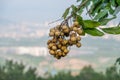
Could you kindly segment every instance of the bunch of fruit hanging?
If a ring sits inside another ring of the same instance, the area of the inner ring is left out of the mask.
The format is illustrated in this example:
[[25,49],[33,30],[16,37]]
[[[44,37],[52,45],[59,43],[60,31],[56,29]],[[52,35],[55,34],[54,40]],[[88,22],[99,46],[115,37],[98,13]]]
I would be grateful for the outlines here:
[[83,32],[81,27],[77,21],[74,21],[72,25],[70,26],[66,23],[59,25],[58,25],[55,27],[50,29],[49,36],[52,37],[49,41],[48,39],[47,46],[48,44],[49,53],[55,57],[55,58],[60,59],[61,57],[65,57],[69,52],[69,47],[75,45],[79,48],[80,46],[81,48],[81,42],[80,44],[81,38],[82,32]]

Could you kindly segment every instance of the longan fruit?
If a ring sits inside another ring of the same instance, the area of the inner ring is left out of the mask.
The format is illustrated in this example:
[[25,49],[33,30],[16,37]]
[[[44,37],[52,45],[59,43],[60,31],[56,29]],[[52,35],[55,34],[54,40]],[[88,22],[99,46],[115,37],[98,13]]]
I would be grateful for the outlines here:
[[81,47],[81,43],[79,42],[77,43],[76,44],[76,45],[78,48]]
[[77,22],[76,20],[73,24],[74,26],[78,26],[79,24],[78,20]]
[[70,39],[68,42],[70,47],[71,45],[72,47],[73,43]]
[[77,27],[73,27],[73,31],[77,32],[78,28]]
[[49,34],[50,37],[54,36],[54,34],[55,33],[51,32]]
[[72,33],[71,32],[70,37],[76,37],[78,35],[76,33]]
[[73,43],[74,42],[77,40],[76,37],[70,37],[70,39]]
[[60,51],[58,51],[57,54],[58,56],[62,56],[62,52]]
[[53,27],[51,30],[50,28],[50,32],[53,32],[54,34],[55,30]]
[[68,28],[66,25],[63,25],[62,28],[64,30]]
[[80,41],[81,39],[81,37],[79,36],[77,36],[77,41]]
[[55,45],[53,43],[49,43],[51,44],[48,44],[49,48],[50,48]]
[[68,48],[66,46],[62,46],[61,49],[63,51]]
[[55,55],[55,51],[51,50],[49,52],[51,55]]
[[61,56],[55,55],[54,57],[58,59],[61,59]]
[[66,54],[70,51],[68,49],[64,49],[64,53]]
[[58,41],[61,42],[64,40],[61,38],[59,38]]
[[78,29],[77,32],[79,35],[82,35],[83,32],[82,29]]
[[56,37],[55,39],[54,37],[52,40],[53,43],[56,43],[57,41]]
[[68,41],[67,40],[63,40],[62,43],[62,45],[67,45]]
[[57,47],[56,46],[52,46],[52,50],[57,50]]
[[59,33],[61,34],[59,35],[64,36],[64,33],[62,32]]
[[65,57],[67,54],[63,52],[62,55],[62,57]]
[[59,30],[58,32],[57,30],[55,33],[55,36],[59,36],[60,34]]
[[58,49],[59,49],[63,46],[61,44],[57,44]]
[[65,33],[69,33],[70,32],[69,28],[65,29],[62,31]]
[[48,40],[47,43],[48,46],[51,42],[51,40]]

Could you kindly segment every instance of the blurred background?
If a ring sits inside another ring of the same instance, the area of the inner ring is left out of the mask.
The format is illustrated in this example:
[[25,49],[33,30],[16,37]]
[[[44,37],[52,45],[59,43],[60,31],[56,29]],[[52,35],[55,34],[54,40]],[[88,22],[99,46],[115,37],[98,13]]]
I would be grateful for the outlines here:
[[[32,67],[37,69],[36,74],[44,77],[46,73],[47,72],[53,75],[57,74],[57,72],[62,71],[71,71],[72,76],[73,75],[78,75],[80,71],[83,67],[91,65],[94,70],[98,72],[105,72],[106,68],[107,68],[113,65],[118,57],[120,57],[120,35],[106,35],[100,38],[98,37],[92,37],[88,35],[82,37],[82,46],[81,48],[71,47],[70,53],[65,57],[59,60],[55,59],[52,55],[51,57],[48,52],[46,43],[48,39],[49,39],[48,34],[50,28],[55,27],[53,26],[57,24],[60,22],[56,22],[52,24],[49,25],[47,24],[55,20],[60,19],[65,9],[71,5],[71,4],[75,4],[76,0],[0,0],[0,65],[5,65],[6,60],[12,60],[15,64],[17,61],[18,65],[20,63],[24,64],[27,68]],[[116,26],[120,20],[119,16],[118,18],[110,22],[107,26]],[[83,18],[85,19],[89,18],[85,15],[82,16],[86,16]]]

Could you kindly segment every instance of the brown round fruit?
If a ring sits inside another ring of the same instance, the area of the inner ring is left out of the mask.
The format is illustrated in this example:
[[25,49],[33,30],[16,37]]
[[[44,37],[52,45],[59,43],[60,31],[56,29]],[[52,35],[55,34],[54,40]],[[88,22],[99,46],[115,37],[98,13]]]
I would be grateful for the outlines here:
[[56,43],[57,41],[56,37],[55,39],[54,37],[52,40],[53,43]]
[[76,33],[72,33],[71,32],[70,37],[76,37],[78,35]]
[[80,41],[81,39],[81,37],[79,36],[77,36],[77,41]]
[[76,42],[77,38],[76,40],[76,37],[70,37],[70,39],[72,42]]
[[83,31],[80,29],[78,29],[77,32],[79,35],[82,35]]
[[66,54],[70,51],[67,49],[65,49],[64,52]]
[[51,30],[50,28],[50,32],[53,32],[54,34],[55,30],[53,27]]
[[77,32],[78,28],[77,27],[73,27],[73,31]]
[[64,57],[68,54],[65,54],[63,51],[62,56],[63,57]]
[[62,56],[62,52],[60,51],[58,51],[57,54],[58,56]]
[[57,50],[57,47],[56,46],[52,46],[52,50]]
[[77,42],[79,43],[76,43],[76,45],[78,48],[81,47],[81,43]]
[[54,57],[58,59],[62,58],[60,57],[62,56],[55,55]]
[[52,43],[51,42],[48,46],[49,46],[50,49],[51,47],[55,45]]
[[56,29],[60,29],[60,25],[58,25],[57,24]]
[[58,32],[57,30],[55,33],[55,36],[59,36],[60,34],[59,30]]
[[61,49],[63,51],[68,48],[66,46],[62,46]]
[[70,47],[71,45],[72,47],[73,43],[70,39],[68,42]]
[[62,31],[65,33],[69,33],[70,32],[69,28],[65,29]]
[[51,42],[51,40],[48,40],[47,43],[48,46]]
[[60,38],[57,40],[61,43],[63,40],[64,39]]
[[54,36],[54,34],[55,33],[51,32],[49,34],[50,37]]
[[79,26],[79,22],[77,21],[76,21],[72,24],[75,26]]
[[69,40],[63,40],[62,43],[62,45],[67,45],[68,41]]
[[64,36],[64,33],[62,32],[59,33],[61,34],[59,35]]
[[57,45],[58,49],[59,49],[63,46],[60,44]]
[[51,50],[49,52],[51,55],[55,55],[55,51]]
[[66,25],[63,25],[62,28],[64,30],[68,28]]

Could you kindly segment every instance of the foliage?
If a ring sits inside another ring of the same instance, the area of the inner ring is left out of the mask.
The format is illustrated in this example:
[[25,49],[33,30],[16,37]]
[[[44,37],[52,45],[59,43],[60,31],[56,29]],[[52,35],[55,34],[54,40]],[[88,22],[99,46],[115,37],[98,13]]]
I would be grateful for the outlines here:
[[[84,34],[88,34],[94,36],[100,36],[100,37],[104,35],[104,33],[111,34],[120,34],[120,28],[119,28],[120,26],[118,25],[114,27],[115,26],[106,28],[100,28],[100,26],[106,25],[108,22],[116,18],[118,13],[120,12],[120,0],[77,0],[77,3],[80,5],[72,5],[65,10],[65,12],[64,12],[62,17],[63,17],[65,22],[69,22],[70,19],[74,21],[75,20],[77,20],[81,26],[83,30],[86,33]],[[88,15],[91,18],[88,20],[84,20],[84,16],[86,15],[83,16],[82,14],[85,14],[85,11],[87,16]],[[79,19],[77,18],[81,17],[81,19]]]
[[51,73],[47,78],[37,77],[35,73],[36,69],[36,68],[29,67],[29,68],[26,72],[25,69],[25,65],[24,65],[21,63],[19,63],[11,61],[6,61],[6,64],[4,66],[0,66],[0,80],[120,80],[120,73],[117,73],[116,68],[117,67],[113,67],[115,66],[106,69],[105,74],[102,74],[104,73],[94,71],[94,70],[91,66],[85,67],[83,68],[77,76],[73,76],[72,77],[71,72],[60,72],[53,76],[51,76]]

